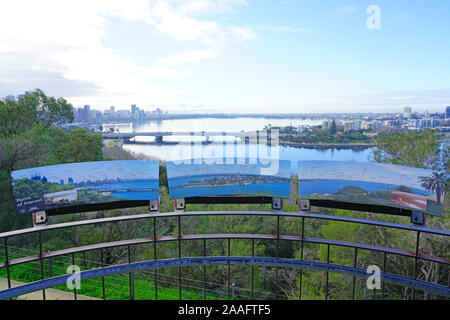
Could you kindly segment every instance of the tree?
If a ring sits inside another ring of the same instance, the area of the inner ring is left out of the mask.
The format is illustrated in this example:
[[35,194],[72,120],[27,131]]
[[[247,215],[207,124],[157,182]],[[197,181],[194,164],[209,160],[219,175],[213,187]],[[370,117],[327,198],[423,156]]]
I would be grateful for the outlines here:
[[336,123],[334,118],[333,118],[330,129],[330,133],[333,135],[337,132],[337,128]]
[[82,161],[95,161],[103,159],[102,148],[103,144],[101,135],[92,133],[80,128],[67,132],[56,126],[73,121],[72,106],[62,98],[47,97],[41,90],[37,89],[32,92],[27,92],[16,101],[5,100],[0,102],[0,232],[24,227],[28,225],[30,221],[29,217],[16,217],[14,207],[14,200],[12,191],[10,174],[12,170],[62,163]]
[[62,98],[47,97],[42,90],[36,89],[35,91],[27,92],[16,101],[6,100],[0,102],[0,138],[8,138],[14,135],[23,133],[32,129],[34,125],[40,125],[47,128],[47,127],[59,125],[73,121],[72,105]]
[[68,122],[72,122],[74,118],[72,109],[72,105],[67,102],[64,98],[47,97],[45,93],[39,89],[34,90],[36,91],[27,92],[17,100],[17,104],[35,114],[35,122],[47,127],[53,125],[60,125]]
[[435,192],[437,197],[437,202],[440,203],[441,197],[444,193],[446,188],[446,173],[444,172],[439,172],[433,171],[431,175],[432,176],[423,176],[419,177],[419,181],[421,182],[422,187],[423,187],[432,192]]
[[439,166],[440,158],[440,150],[439,146],[441,135],[437,130],[431,129],[426,129],[418,132],[413,131],[389,133],[383,132],[379,134],[376,140],[377,145],[372,152],[370,156],[371,160],[381,163],[389,163],[414,167],[434,169]]
[[84,162],[87,161],[98,161],[103,159],[103,155],[102,151],[103,143],[102,137],[100,133],[91,133],[81,127],[76,129],[72,130],[67,134],[61,137],[55,149],[56,158],[58,163]]

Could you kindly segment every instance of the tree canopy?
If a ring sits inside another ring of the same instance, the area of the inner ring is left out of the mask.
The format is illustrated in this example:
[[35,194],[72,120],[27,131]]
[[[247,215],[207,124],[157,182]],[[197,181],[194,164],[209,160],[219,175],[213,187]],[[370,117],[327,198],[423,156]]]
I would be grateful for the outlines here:
[[437,169],[440,165],[442,168],[440,145],[441,134],[437,130],[429,129],[425,129],[418,132],[410,131],[395,132],[393,133],[383,132],[378,135],[376,139],[376,146],[372,152],[371,156],[371,160],[381,163],[389,163],[420,168]]
[[102,148],[103,144],[101,135],[90,132],[82,128],[78,128],[71,130],[63,129],[62,125],[73,121],[72,105],[63,98],[48,97],[42,90],[37,89],[21,95],[17,101],[6,99],[0,102],[0,211],[0,230],[11,230],[18,227],[23,227],[24,219],[15,216],[14,201],[11,186],[10,171],[19,169],[64,163],[87,161],[97,161],[103,159]]

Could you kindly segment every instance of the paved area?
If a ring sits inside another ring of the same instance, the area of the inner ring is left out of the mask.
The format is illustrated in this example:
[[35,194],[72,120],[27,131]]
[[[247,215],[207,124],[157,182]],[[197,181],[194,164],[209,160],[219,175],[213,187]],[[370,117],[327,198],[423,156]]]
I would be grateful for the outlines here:
[[[74,294],[72,293],[54,289],[46,289],[46,300],[74,300]],[[43,296],[42,291],[34,292],[20,296],[19,295],[19,299],[24,300],[43,300]],[[8,288],[8,284],[7,279],[0,278],[0,291]],[[101,300],[99,299],[90,297],[77,294],[77,300]],[[19,286],[25,283],[11,280],[11,286],[14,287]]]

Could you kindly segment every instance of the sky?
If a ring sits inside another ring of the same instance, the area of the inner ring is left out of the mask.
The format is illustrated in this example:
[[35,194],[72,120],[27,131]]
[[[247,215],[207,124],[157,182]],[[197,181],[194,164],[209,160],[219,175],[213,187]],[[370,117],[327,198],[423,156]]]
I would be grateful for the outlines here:
[[[450,2],[439,0],[420,1],[416,0],[325,0],[321,1],[305,0],[93,0],[13,0],[0,0],[0,98],[10,94],[17,95],[38,87],[51,96],[64,97],[77,108],[88,103],[94,109],[105,109],[113,105],[118,109],[129,109],[132,103],[148,111],[158,106],[170,112],[285,113],[366,112],[401,112],[406,105],[417,111],[443,112],[450,100]],[[379,16],[369,9],[375,5],[379,10]]]

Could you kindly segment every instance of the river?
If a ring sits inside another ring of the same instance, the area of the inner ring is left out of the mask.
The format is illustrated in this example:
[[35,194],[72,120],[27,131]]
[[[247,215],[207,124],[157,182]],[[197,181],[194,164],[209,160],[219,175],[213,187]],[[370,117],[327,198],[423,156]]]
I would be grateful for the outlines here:
[[[266,126],[270,125],[275,126],[309,126],[321,124],[322,120],[304,119],[278,119],[256,118],[234,118],[228,119],[203,118],[199,119],[180,119],[156,121],[147,121],[111,124],[103,124],[104,130],[113,129],[122,133],[131,132],[159,132],[163,131],[202,132],[233,132],[262,130]],[[278,146],[278,150],[264,149],[260,149],[259,154],[278,155],[280,159],[291,160],[333,160],[367,162],[370,148],[319,148],[306,148],[286,146]],[[158,145],[130,144],[125,143],[122,148],[137,153],[141,153],[167,161],[184,159],[192,155],[196,158],[209,155],[222,156],[223,144],[196,145],[194,151],[189,144]],[[250,144],[245,151],[245,156],[257,154],[258,146]],[[237,147],[230,142],[227,146],[227,155],[236,155]],[[179,141],[181,137],[164,137],[164,141]],[[137,137],[136,140],[152,140],[154,137]],[[212,141],[220,141],[221,137],[212,137]]]

